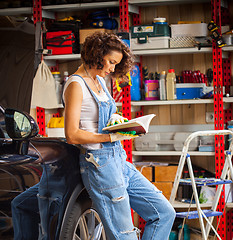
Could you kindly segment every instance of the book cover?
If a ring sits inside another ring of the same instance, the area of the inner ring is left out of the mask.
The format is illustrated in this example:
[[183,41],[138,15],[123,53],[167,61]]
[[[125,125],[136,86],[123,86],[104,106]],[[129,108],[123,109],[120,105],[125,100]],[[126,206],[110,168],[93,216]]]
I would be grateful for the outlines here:
[[117,132],[121,131],[123,132],[136,131],[136,134],[143,134],[148,133],[149,127],[151,121],[155,116],[155,114],[150,114],[148,115],[147,115],[130,120],[127,122],[122,123],[110,126],[103,128],[103,130],[106,130],[110,132]]

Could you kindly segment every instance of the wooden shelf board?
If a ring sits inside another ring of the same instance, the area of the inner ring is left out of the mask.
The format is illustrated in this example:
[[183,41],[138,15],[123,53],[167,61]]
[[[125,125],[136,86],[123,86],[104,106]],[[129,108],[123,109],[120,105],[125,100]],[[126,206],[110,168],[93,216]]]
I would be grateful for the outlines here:
[[[180,151],[132,151],[133,156],[180,156],[182,152]],[[213,152],[205,152],[193,151],[189,151],[191,152],[187,152],[192,156],[213,156],[216,154]]]
[[151,55],[164,55],[181,54],[186,54],[203,53],[212,53],[212,49],[211,47],[207,47],[205,48],[201,48],[199,51],[198,48],[172,48],[154,49],[149,49],[133,50],[133,53],[136,55],[144,56]]
[[[185,209],[190,207],[191,208],[196,208],[196,204],[191,204],[191,205],[188,203],[184,203],[177,201],[173,201],[175,202],[171,205],[175,208],[178,209],[178,208],[182,209],[185,208]],[[203,203],[202,205],[201,203],[201,208],[209,208],[213,205],[210,203]]]
[[74,11],[80,10],[80,11],[88,9],[93,9],[106,8],[115,7],[119,7],[119,2],[117,1],[110,1],[108,2],[100,2],[82,3],[68,4],[52,5],[42,6],[42,9],[47,10],[59,12]]
[[148,6],[161,5],[165,5],[180,4],[197,3],[212,2],[209,0],[156,0],[158,1],[152,0],[129,0],[130,5],[131,4],[134,4],[140,6]]
[[81,59],[81,54],[66,54],[62,55],[48,55],[44,56],[44,59],[49,60],[77,60]]
[[[212,99],[189,99],[185,100],[167,100],[163,101],[159,100],[151,101],[132,101],[131,104],[133,106],[142,106],[159,105],[172,105],[189,104],[207,104],[212,103],[215,101]],[[222,102],[229,103],[233,102],[233,97],[224,97]]]
[[32,7],[23,7],[19,8],[10,8],[0,9],[0,15],[3,16],[21,15],[26,14],[32,14],[33,10]]

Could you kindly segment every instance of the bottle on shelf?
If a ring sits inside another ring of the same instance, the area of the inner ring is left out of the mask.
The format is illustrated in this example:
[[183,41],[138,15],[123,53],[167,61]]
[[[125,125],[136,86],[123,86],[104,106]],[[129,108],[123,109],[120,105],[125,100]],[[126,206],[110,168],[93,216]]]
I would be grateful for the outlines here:
[[56,95],[57,97],[58,104],[61,104],[62,88],[62,85],[61,76],[60,72],[52,72],[53,76],[55,80]]
[[165,80],[166,76],[166,72],[164,71],[163,70],[160,74],[159,83],[159,90],[160,100],[165,100],[167,99],[166,94],[166,78]]
[[174,69],[169,69],[168,74],[167,72],[166,83],[167,99],[168,100],[175,100],[176,98],[176,77]]
[[154,80],[148,79],[150,80],[145,80],[145,100],[159,100],[159,85],[158,80]]
[[68,71],[64,71],[63,76],[62,88],[61,95],[62,96],[64,88],[65,83],[66,83],[69,78],[69,74]]
[[[191,199],[191,186],[187,185],[182,185],[182,199]],[[188,170],[184,170],[183,173],[183,177],[184,179],[188,179],[189,178],[189,174]]]
[[132,85],[130,90],[131,96],[131,100],[133,101],[137,101],[141,100],[141,92],[140,88],[141,82],[140,74],[140,70],[138,65],[135,65],[135,66],[131,74],[131,81]]
[[68,71],[64,71],[64,72],[63,76],[64,75],[63,79],[64,83],[68,80],[69,76]]

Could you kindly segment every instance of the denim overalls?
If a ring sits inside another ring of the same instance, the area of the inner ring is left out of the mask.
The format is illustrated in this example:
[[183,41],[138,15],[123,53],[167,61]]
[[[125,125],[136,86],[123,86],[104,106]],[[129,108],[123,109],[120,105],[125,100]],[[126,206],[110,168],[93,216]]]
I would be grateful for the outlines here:
[[[126,161],[126,154],[119,141],[112,143],[110,142],[102,143],[102,148],[95,150],[86,150],[80,157],[80,170],[84,184],[102,221],[109,240],[137,240],[137,229],[133,226],[131,212],[131,207],[147,222],[142,239],[145,240],[167,240],[175,217],[175,211],[168,201],[157,188],[153,185],[130,163]],[[83,79],[87,87],[98,105],[99,113],[98,133],[103,133],[102,129],[106,126],[108,121],[113,113],[115,113],[116,109],[115,103],[105,86],[100,82],[109,99],[107,102],[100,102],[96,96]]]

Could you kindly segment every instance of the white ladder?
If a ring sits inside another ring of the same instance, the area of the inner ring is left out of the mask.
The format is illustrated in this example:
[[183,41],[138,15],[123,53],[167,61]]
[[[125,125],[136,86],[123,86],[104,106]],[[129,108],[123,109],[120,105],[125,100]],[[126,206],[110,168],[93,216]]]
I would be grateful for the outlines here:
[[[185,141],[180,158],[178,167],[170,198],[170,203],[172,204],[174,203],[180,181],[185,163],[187,160],[187,164],[190,178],[197,211],[183,213],[185,218],[199,218],[200,228],[201,226],[202,238],[203,240],[207,240],[211,228],[219,239],[221,239],[215,228],[212,225],[214,217],[223,214],[216,211],[219,200],[223,186],[223,185],[232,181],[226,180],[227,174],[232,178],[230,179],[233,180],[233,170],[231,158],[231,154],[233,149],[233,138],[230,145],[228,151],[225,152],[225,162],[223,168],[220,179],[223,181],[213,184],[218,185],[217,189],[212,205],[211,210],[202,210],[199,202],[197,190],[196,186],[197,186],[194,175],[191,161],[190,156],[188,152],[189,145],[192,140],[193,139],[200,136],[231,135],[229,136],[233,137],[233,132],[229,130],[212,130],[210,131],[198,131],[191,134],[188,137]],[[203,217],[207,223],[205,228]],[[205,183],[209,186],[210,184]],[[179,214],[181,213],[176,213]]]

